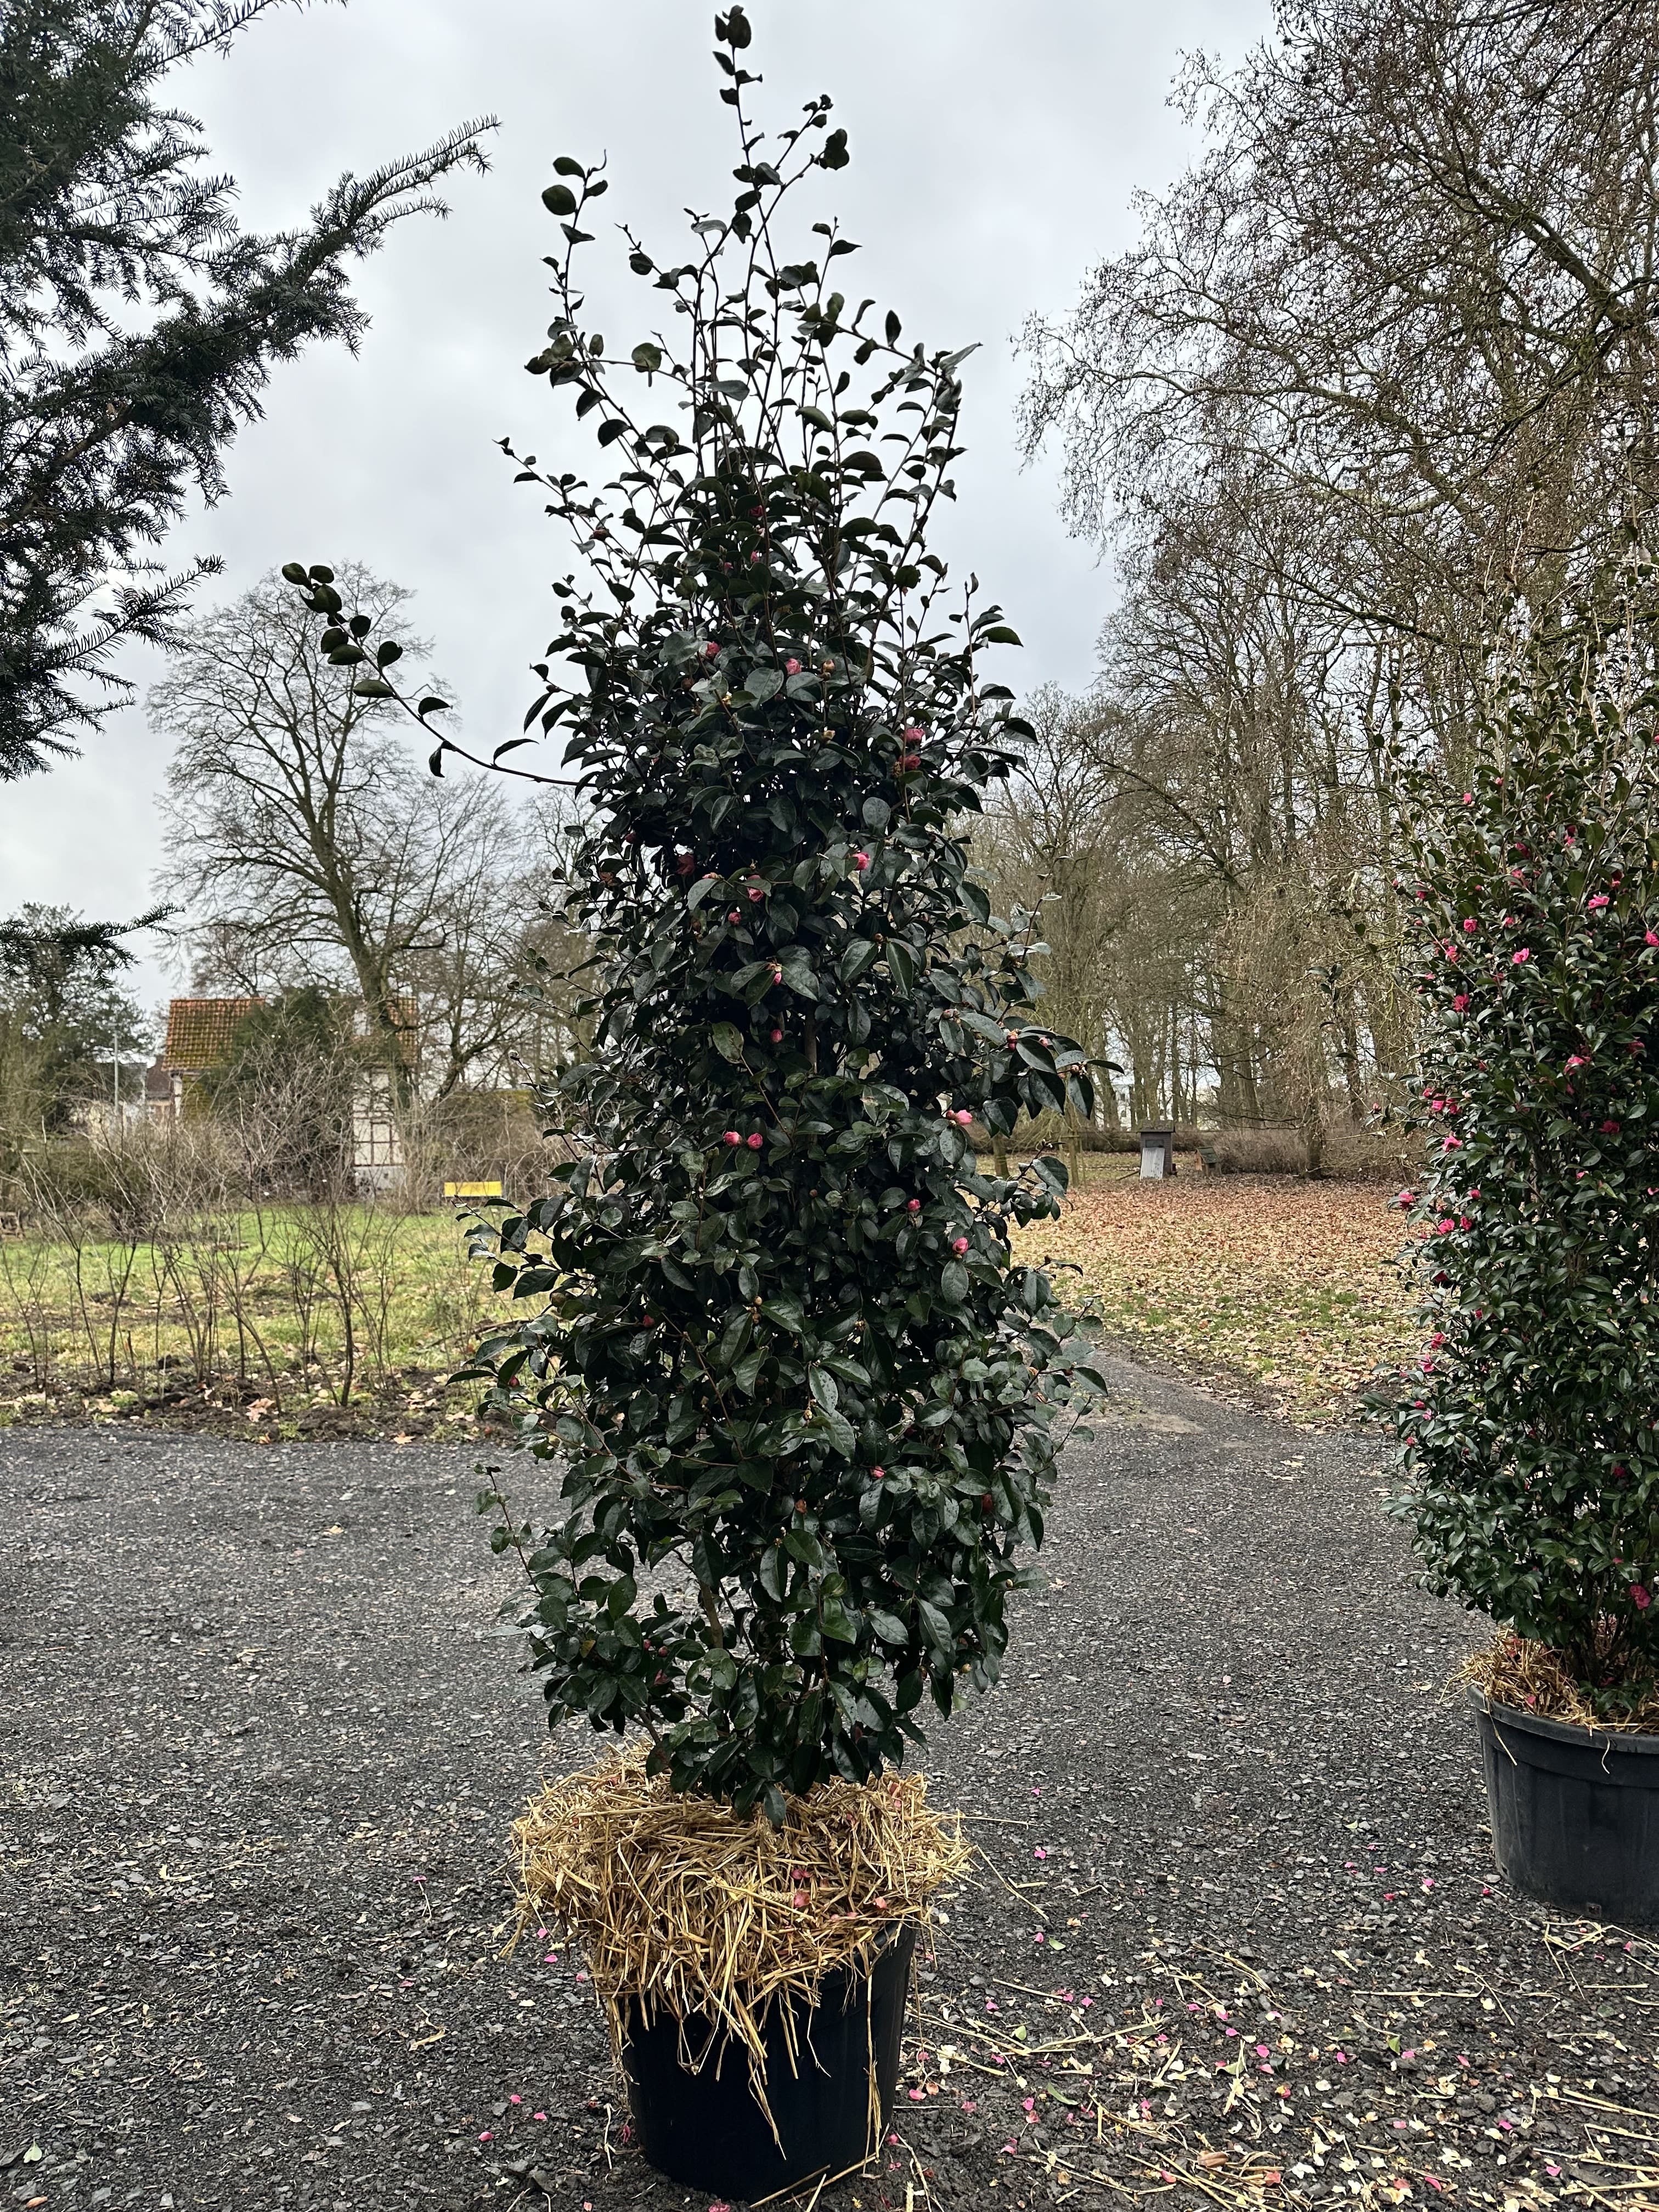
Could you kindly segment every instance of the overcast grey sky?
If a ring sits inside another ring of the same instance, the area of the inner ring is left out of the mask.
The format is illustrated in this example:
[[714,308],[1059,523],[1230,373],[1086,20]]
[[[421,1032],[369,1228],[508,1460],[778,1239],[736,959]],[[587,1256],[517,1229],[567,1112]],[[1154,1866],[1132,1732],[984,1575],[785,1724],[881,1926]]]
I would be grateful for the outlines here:
[[[447,223],[411,217],[362,270],[357,289],[373,319],[358,356],[323,349],[276,371],[264,420],[244,432],[228,458],[229,497],[179,529],[166,554],[219,553],[227,596],[282,561],[359,558],[417,593],[414,618],[459,699],[469,740],[486,744],[516,732],[532,684],[525,671],[550,631],[548,580],[570,565],[560,535],[492,444],[504,434],[546,459],[568,433],[569,405],[522,371],[548,320],[542,257],[556,240],[538,196],[558,153],[610,156],[611,193],[594,212],[632,222],[665,258],[678,256],[686,207],[724,208],[735,153],[714,80],[710,0],[356,0],[274,15],[167,88],[205,121],[216,163],[239,179],[245,221],[270,228],[294,221],[343,167],[363,171],[485,111],[501,117],[489,176],[455,179]],[[811,94],[829,91],[849,133],[853,165],[831,182],[847,234],[862,242],[847,289],[900,311],[908,338],[983,347],[969,364],[959,501],[939,549],[1001,600],[1026,644],[1005,680],[1083,685],[1111,589],[1109,571],[1057,520],[1053,465],[1020,466],[1012,423],[1021,378],[1012,343],[1029,312],[1065,310],[1091,261],[1134,236],[1133,193],[1164,187],[1196,149],[1167,100],[1181,53],[1201,47],[1236,59],[1269,25],[1262,0],[750,0],[759,119],[781,126]],[[161,852],[154,801],[167,757],[138,708],[112,719],[78,761],[0,791],[0,913],[33,897],[107,916],[139,909]],[[653,301],[601,232],[589,254],[589,295],[631,343],[649,328]],[[139,981],[147,1000],[168,988],[164,969],[147,957]]]

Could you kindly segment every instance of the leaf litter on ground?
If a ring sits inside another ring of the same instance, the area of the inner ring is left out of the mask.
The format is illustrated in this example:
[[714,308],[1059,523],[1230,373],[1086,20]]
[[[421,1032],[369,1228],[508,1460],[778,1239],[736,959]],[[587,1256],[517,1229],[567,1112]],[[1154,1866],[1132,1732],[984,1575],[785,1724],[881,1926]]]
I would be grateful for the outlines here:
[[1377,1370],[1411,1357],[1417,1342],[1413,1285],[1396,1263],[1404,1242],[1399,1214],[1379,1184],[1273,1176],[1183,1176],[1164,1182],[1086,1172],[1058,1224],[1043,1222],[1016,1236],[1017,1251],[1075,1269],[1078,1291],[1092,1297],[1107,1332],[1200,1380],[1244,1382],[1256,1403],[1303,1425],[1324,1425],[1352,1419],[1358,1397]]

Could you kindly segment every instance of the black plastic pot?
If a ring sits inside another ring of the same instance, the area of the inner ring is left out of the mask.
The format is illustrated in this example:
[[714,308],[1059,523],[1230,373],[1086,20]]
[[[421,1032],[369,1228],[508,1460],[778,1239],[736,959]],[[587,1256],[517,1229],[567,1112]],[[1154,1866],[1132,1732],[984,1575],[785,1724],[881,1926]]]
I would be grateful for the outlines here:
[[870,2078],[872,2058],[882,2124],[890,2111],[897,2081],[905,2007],[917,1931],[913,1925],[899,1931],[867,1976],[843,1970],[824,1976],[818,2004],[809,2012],[796,2008],[799,2069],[793,2072],[781,2023],[774,2013],[765,2026],[767,2095],[782,2148],[750,2090],[746,2053],[721,2031],[712,2048],[707,2020],[695,2015],[685,2026],[686,2047],[696,2070],[680,2063],[680,2024],[661,2014],[647,2027],[633,2021],[623,2053],[636,2139],[647,2160],[675,2182],[723,2197],[751,2200],[859,2166],[879,2148],[880,2129],[872,2124]]
[[1574,1915],[1632,1924],[1659,1924],[1659,1735],[1606,1733],[1534,1716],[1469,1692],[1481,1741],[1497,1864],[1516,1889]]

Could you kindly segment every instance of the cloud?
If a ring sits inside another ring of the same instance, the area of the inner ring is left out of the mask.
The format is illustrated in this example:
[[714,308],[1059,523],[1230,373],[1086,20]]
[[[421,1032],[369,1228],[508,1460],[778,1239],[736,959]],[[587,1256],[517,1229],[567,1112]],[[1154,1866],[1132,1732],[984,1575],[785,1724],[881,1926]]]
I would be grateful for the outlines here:
[[[204,58],[173,94],[205,121],[215,161],[239,177],[245,220],[270,228],[289,222],[345,167],[362,171],[486,110],[501,117],[492,174],[455,180],[447,223],[411,217],[362,273],[359,290],[373,320],[359,355],[319,351],[276,371],[263,420],[244,432],[229,458],[230,496],[168,541],[169,562],[201,550],[222,556],[228,592],[283,561],[359,558],[418,592],[415,611],[476,742],[515,734],[533,682],[526,671],[551,630],[549,580],[569,567],[568,550],[494,445],[504,434],[546,459],[572,438],[568,404],[522,372],[547,323],[544,256],[556,236],[538,198],[556,154],[607,155],[612,184],[602,210],[666,247],[683,234],[684,207],[723,204],[735,155],[710,57],[713,8],[688,0],[616,0],[576,8],[534,0],[354,0],[349,9],[285,11],[255,26],[225,58]],[[941,550],[1003,603],[1027,646],[1008,682],[1085,684],[1111,585],[1093,550],[1068,538],[1056,516],[1053,467],[1020,468],[1012,424],[1021,376],[1010,343],[1030,310],[1063,311],[1091,263],[1133,236],[1133,192],[1166,183],[1194,149],[1165,97],[1182,48],[1218,46],[1231,57],[1268,27],[1261,0],[752,0],[762,120],[781,125],[817,91],[832,94],[854,159],[831,186],[846,232],[863,246],[847,269],[928,345],[981,343],[966,369],[965,455]],[[142,906],[160,846],[152,801],[166,753],[136,708],[113,719],[78,761],[0,793],[0,910],[34,896],[109,915]],[[656,301],[614,256],[589,295],[610,337],[644,336]],[[149,960],[143,983],[159,994],[167,980]]]

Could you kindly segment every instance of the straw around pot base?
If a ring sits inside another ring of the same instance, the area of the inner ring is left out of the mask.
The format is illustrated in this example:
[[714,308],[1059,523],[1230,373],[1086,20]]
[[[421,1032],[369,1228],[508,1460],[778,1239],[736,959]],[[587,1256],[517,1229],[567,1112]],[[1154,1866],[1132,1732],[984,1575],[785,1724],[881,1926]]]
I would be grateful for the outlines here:
[[969,1863],[957,1816],[938,1814],[927,1805],[923,1777],[890,1773],[863,1784],[832,1779],[804,1800],[789,1798],[782,1828],[704,1798],[673,1794],[665,1778],[646,1775],[644,1747],[632,1747],[588,1771],[548,1783],[514,1826],[520,1930],[553,1921],[580,1945],[619,2052],[632,2008],[648,2023],[660,2010],[683,2024],[699,2018],[738,2041],[763,2104],[764,2024],[778,2008],[793,2064],[797,2053],[794,2010],[815,2004],[824,1976],[845,1966],[867,1972],[879,1949],[904,1923],[923,1922],[930,1897]]
[[1491,1644],[1471,1655],[1458,1669],[1456,1678],[1484,1693],[1492,1702],[1531,1711],[1544,1718],[1579,1725],[1605,1734],[1633,1733],[1659,1734],[1659,1695],[1650,1695],[1626,1715],[1611,1717],[1591,1707],[1561,1658],[1547,1646],[1505,1631]]

